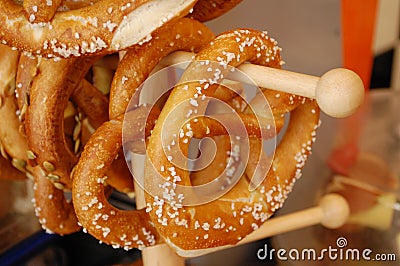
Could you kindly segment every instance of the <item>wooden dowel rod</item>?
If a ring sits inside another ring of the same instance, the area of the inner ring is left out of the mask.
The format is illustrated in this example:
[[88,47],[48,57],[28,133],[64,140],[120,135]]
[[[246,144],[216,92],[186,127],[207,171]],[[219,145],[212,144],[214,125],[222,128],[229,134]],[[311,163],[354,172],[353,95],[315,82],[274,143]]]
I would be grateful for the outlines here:
[[207,250],[208,249],[199,250],[193,253],[193,256],[205,255],[214,252],[263,239],[276,235],[284,233],[319,224],[331,229],[338,228],[346,223],[350,214],[350,209],[346,200],[338,194],[332,193],[324,196],[321,200],[318,206],[313,207],[277,217],[269,219],[255,231],[250,234],[233,246],[223,246],[218,248]]
[[136,206],[137,209],[142,209],[146,207],[146,205],[143,187],[137,182],[141,179],[140,178],[144,176],[144,166],[143,168],[144,160],[144,156],[131,153],[131,162],[134,179],[135,198]]
[[[289,71],[246,63],[237,67],[250,78],[244,78],[244,75],[237,75],[233,74],[228,77],[238,81],[255,84],[260,87],[267,88],[279,91],[315,99],[321,108],[325,113],[334,117],[345,117],[354,113],[362,103],[364,98],[364,89],[363,82],[357,74],[347,69],[339,68],[330,70],[320,77],[313,76]],[[179,51],[171,54],[162,60],[161,64],[166,66],[171,65],[175,65],[181,68],[186,68],[188,64],[194,57],[193,53]]]
[[239,244],[244,244],[256,241],[272,236],[296,230],[310,226],[314,225],[319,224],[323,217],[323,213],[320,207],[314,207],[309,209],[304,210],[271,219],[265,223],[265,224],[242,240]]
[[142,251],[142,256],[143,266],[184,266],[185,264],[185,259],[179,256],[166,244],[161,244],[159,245],[147,247],[143,250]]
[[[247,83],[252,82],[258,86],[265,88],[275,88],[279,90],[309,98],[315,98],[315,88],[319,79],[318,77],[277,69],[251,64],[243,64],[237,68],[246,74],[246,78],[242,75],[230,75],[230,78],[234,79],[234,80]],[[166,57],[162,60],[162,64],[165,66],[178,64],[176,65],[182,68],[186,68],[189,64],[180,64],[183,62],[190,62],[195,54],[193,53],[178,51]],[[292,85],[296,83],[296,87]]]
[[[141,254],[142,258],[143,266],[185,266],[185,259],[177,255],[168,245],[164,244],[161,244],[143,249]],[[145,200],[143,187],[136,180],[142,180],[144,173],[144,163],[145,157],[141,155],[138,155],[131,153],[131,163],[135,178],[134,179],[136,199],[136,203],[137,209],[141,209],[146,207],[146,202]]]
[[340,195],[332,193],[324,196],[321,200],[318,206],[270,219],[266,222],[258,229],[239,242],[239,244],[243,244],[255,241],[279,234],[299,229],[318,224],[321,224],[329,229],[337,228],[345,224],[350,214],[349,206],[346,200]]
[[280,91],[282,91],[302,96],[309,98],[315,99],[316,95],[315,89],[320,78],[314,76],[298,73],[288,71],[280,69],[270,68],[266,72],[266,67],[250,64],[243,64],[237,68],[242,71],[248,75],[258,86],[265,88],[276,88]]

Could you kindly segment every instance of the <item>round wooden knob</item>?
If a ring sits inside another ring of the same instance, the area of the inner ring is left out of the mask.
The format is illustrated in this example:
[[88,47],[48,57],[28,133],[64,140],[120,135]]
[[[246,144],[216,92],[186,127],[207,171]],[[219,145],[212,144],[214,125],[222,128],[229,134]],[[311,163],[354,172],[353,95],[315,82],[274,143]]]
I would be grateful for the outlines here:
[[364,100],[364,87],[361,78],[354,72],[350,70],[342,68],[337,68],[329,71],[322,75],[317,84],[315,95],[316,100],[322,111],[331,116],[339,118],[346,117],[354,113]]
[[322,217],[321,224],[326,227],[333,229],[338,228],[345,224],[350,214],[350,209],[346,199],[338,194],[332,193],[333,194],[328,194],[324,196],[321,200],[319,205],[322,210],[323,214],[323,219]]

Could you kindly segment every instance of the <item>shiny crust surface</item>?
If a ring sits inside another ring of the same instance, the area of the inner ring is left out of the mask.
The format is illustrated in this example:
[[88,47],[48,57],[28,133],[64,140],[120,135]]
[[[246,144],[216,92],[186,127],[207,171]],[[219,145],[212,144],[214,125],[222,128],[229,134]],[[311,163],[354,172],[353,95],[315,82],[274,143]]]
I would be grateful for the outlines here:
[[193,9],[193,12],[188,16],[199,21],[204,22],[214,19],[221,16],[229,11],[242,2],[242,0],[199,0],[195,5]]
[[[194,82],[175,87],[171,93],[157,121],[147,147],[147,156],[145,172],[145,187],[147,191],[157,191],[157,187],[173,187],[166,193],[163,189],[157,196],[146,193],[147,210],[157,230],[167,243],[182,256],[191,256],[205,249],[234,244],[253,231],[281,207],[300,174],[301,169],[308,156],[319,120],[319,111],[316,104],[302,99],[298,104],[288,100],[294,98],[290,94],[278,100],[285,106],[293,105],[289,126],[282,140],[276,149],[271,168],[264,172],[265,178],[261,185],[255,190],[249,191],[249,181],[245,177],[241,178],[233,189],[223,196],[211,202],[195,206],[182,206],[183,195],[173,189],[177,185],[191,185],[189,173],[182,169],[174,166],[172,156],[167,159],[160,136],[169,113],[178,104],[193,98],[195,94],[199,91],[198,87],[207,88],[200,90],[202,94],[212,96],[216,87],[207,82],[200,83]],[[209,76],[213,77],[224,74],[224,65],[237,66],[246,61],[271,67],[281,67],[280,50],[275,41],[264,33],[247,29],[226,32],[219,36],[208,46],[197,54],[194,62],[184,72],[182,80],[194,80],[205,77],[195,77],[199,65],[196,60],[206,60],[218,62],[220,67],[215,67]],[[183,154],[188,154],[188,144],[179,139],[180,147]],[[171,131],[163,131],[163,139],[174,139]],[[279,105],[275,104],[274,114],[281,117],[277,109]],[[180,124],[185,118],[176,118],[175,123]],[[165,178],[161,182],[159,176]],[[279,98],[274,91],[274,97]],[[186,134],[188,130],[182,132]]]

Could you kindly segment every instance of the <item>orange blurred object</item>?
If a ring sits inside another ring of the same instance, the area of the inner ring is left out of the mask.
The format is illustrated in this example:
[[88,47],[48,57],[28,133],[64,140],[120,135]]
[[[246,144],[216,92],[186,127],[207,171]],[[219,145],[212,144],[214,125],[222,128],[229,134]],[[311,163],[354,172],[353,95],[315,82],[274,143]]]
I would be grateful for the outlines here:
[[[363,82],[366,92],[369,90],[373,63],[373,46],[378,0],[341,0],[342,45],[343,55],[343,67],[353,70],[360,76]],[[338,136],[336,146],[328,160],[328,165],[334,172],[347,175],[350,168],[356,162],[358,155],[358,140],[368,108],[369,96],[367,92],[366,94],[365,101],[362,107],[352,116],[342,120],[339,125],[341,136]]]
[[373,62],[373,44],[375,27],[376,15],[378,0],[342,0],[341,2],[343,53],[343,59],[344,67],[353,70],[360,76],[364,83],[364,88],[369,89]]

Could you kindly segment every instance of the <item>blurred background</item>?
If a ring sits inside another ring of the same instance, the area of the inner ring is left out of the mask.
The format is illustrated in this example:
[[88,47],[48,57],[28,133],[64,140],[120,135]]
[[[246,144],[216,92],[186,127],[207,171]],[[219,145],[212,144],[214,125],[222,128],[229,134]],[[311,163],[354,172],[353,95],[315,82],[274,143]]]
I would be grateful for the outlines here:
[[[312,156],[304,171],[303,177],[298,183],[282,209],[276,215],[281,215],[314,206],[320,196],[335,187],[330,186],[334,177],[355,172],[354,168],[341,168],[342,161],[350,159],[343,152],[351,150],[353,154],[362,154],[363,163],[355,160],[353,165],[371,166],[381,173],[387,171],[393,174],[396,181],[400,173],[399,164],[400,129],[398,116],[399,98],[394,91],[400,89],[400,0],[244,0],[241,4],[226,14],[206,24],[217,33],[236,28],[253,28],[267,31],[269,35],[275,38],[283,49],[284,69],[318,76],[333,68],[346,67],[354,70],[361,75],[368,92],[367,105],[362,112],[347,120],[332,119],[324,115]],[[117,250],[101,244],[88,235],[81,233],[63,237],[44,234],[35,220],[30,200],[32,196],[28,185],[3,183],[2,204],[10,206],[8,214],[3,214],[0,223],[0,265],[112,265],[134,263],[140,256],[140,252]],[[188,265],[302,265],[308,262],[298,261],[258,260],[255,253],[266,244],[272,248],[325,248],[329,245],[335,245],[338,236],[345,236],[350,246],[371,248],[381,252],[393,252],[397,254],[397,264],[400,259],[399,238],[400,226],[397,200],[398,188],[391,186],[378,186],[384,192],[383,199],[375,197],[368,206],[351,206],[365,211],[375,207],[378,212],[362,212],[354,221],[377,220],[370,224],[357,223],[340,230],[330,230],[316,226],[284,234],[247,245],[186,261]],[[363,265],[367,262],[341,261],[339,265]],[[114,199],[122,206],[127,203],[123,197]],[[363,190],[360,194],[361,201],[370,195]],[[364,170],[361,166],[361,177],[366,171],[371,172],[371,167]],[[386,261],[383,265],[399,265]],[[396,194],[389,201],[385,201],[391,194]],[[372,154],[379,154],[379,158],[368,156]],[[326,262],[322,265],[335,264],[331,261]],[[315,261],[309,264],[317,265]]]
[[[344,66],[343,51],[343,21],[341,0],[287,0],[283,1],[273,0],[245,0],[232,11],[208,23],[211,28],[217,33],[234,28],[247,27],[265,30],[278,41],[283,50],[283,58],[286,62],[285,69],[316,75],[320,75],[332,68]],[[371,45],[367,42],[360,42],[358,49],[362,49],[361,45],[370,46],[374,64],[371,82],[371,87],[380,88],[399,87],[400,72],[399,68],[400,23],[399,19],[400,5],[398,0],[359,1],[343,1],[357,7],[353,12],[357,12],[362,24],[365,24],[364,32],[360,32],[361,27],[350,33],[352,35],[358,35],[368,40],[367,24],[370,17],[367,10],[372,4],[374,13]],[[356,19],[353,13],[352,18]]]

